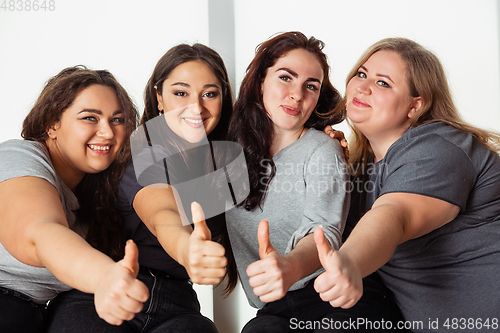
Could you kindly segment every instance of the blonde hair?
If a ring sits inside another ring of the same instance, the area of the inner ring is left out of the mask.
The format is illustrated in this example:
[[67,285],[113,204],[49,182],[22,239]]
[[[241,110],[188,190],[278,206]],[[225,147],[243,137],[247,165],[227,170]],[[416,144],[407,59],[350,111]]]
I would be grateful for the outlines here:
[[[346,84],[356,75],[360,67],[375,53],[382,50],[393,51],[399,54],[406,66],[406,75],[409,91],[412,97],[422,97],[422,105],[411,120],[411,126],[416,127],[429,122],[441,121],[457,129],[471,134],[493,152],[500,153],[500,133],[477,128],[465,122],[461,117],[454,104],[442,64],[434,54],[416,42],[405,38],[386,38],[369,47],[354,66],[347,77]],[[359,168],[360,164],[364,167],[373,156],[373,152],[366,137],[348,120],[349,125],[353,132],[350,147],[350,159],[351,171],[355,176],[359,176],[359,171],[365,168]]]

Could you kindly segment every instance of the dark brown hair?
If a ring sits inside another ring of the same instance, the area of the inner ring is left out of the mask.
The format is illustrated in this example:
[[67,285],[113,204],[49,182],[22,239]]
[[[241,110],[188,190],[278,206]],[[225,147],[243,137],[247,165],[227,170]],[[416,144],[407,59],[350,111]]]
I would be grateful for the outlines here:
[[115,207],[116,197],[119,182],[131,157],[129,139],[138,122],[138,113],[128,94],[111,73],[105,70],[90,70],[83,66],[76,66],[67,68],[48,80],[40,95],[29,113],[24,120],[21,135],[25,140],[37,141],[45,144],[48,129],[60,120],[61,116],[83,90],[93,85],[102,85],[112,88],[116,93],[123,113],[126,136],[122,146],[115,159],[107,169],[95,174],[86,174],[75,190],[80,207],[77,213],[78,221],[87,232],[86,239],[90,245],[116,260],[121,259],[123,254],[122,221],[118,212]]
[[[264,106],[261,91],[261,85],[267,74],[267,69],[273,66],[279,58],[284,57],[290,50],[301,49],[306,50],[315,56],[321,65],[324,76],[316,108],[304,125],[307,128],[315,128],[322,131],[326,125],[340,123],[343,119],[343,102],[340,94],[332,85],[329,78],[329,67],[327,58],[323,51],[324,43],[313,37],[308,38],[300,32],[287,32],[278,35],[259,45],[256,50],[256,55],[248,67],[246,74],[241,84],[238,99],[235,104],[234,113],[229,130],[228,139],[240,143],[244,150],[249,172],[250,194],[240,205],[249,211],[260,205],[265,196],[266,189],[275,174],[275,166],[270,155],[270,149],[274,134],[273,124]],[[264,182],[261,178],[262,174],[268,174],[266,165],[260,162],[267,159],[272,169],[270,176]]]
[[[144,94],[144,99],[145,107],[140,124],[144,124],[149,120],[154,118],[160,115],[156,91],[161,95],[164,82],[175,68],[184,63],[192,61],[200,61],[206,64],[215,75],[222,85],[222,103],[221,116],[217,125],[213,131],[207,135],[209,141],[222,140],[226,138],[230,120],[233,112],[233,105],[232,92],[226,68],[220,55],[214,50],[202,44],[197,43],[192,45],[184,44],[177,45],[168,50],[158,61],[148,82]],[[226,227],[218,241],[224,246],[228,263],[226,269],[226,274],[225,278],[227,283],[224,289],[224,293],[227,297],[235,288],[238,280],[238,275],[236,265],[230,244]],[[182,154],[182,150],[176,142],[168,142],[172,145]]]

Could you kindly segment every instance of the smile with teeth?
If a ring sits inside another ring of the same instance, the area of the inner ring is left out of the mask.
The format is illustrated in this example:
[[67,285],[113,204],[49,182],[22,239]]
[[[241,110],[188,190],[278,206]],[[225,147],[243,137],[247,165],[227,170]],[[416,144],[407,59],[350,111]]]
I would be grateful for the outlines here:
[[90,149],[94,150],[107,151],[110,149],[110,146],[108,145],[103,146],[99,145],[95,145],[89,144]]
[[201,124],[203,121],[203,119],[198,119],[182,118],[185,120],[191,123],[196,124]]

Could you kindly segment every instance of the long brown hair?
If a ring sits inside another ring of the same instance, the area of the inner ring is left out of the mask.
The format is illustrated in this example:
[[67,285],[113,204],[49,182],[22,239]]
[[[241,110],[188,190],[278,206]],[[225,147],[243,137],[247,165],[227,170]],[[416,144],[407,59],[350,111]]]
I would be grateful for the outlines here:
[[24,120],[21,135],[24,139],[44,143],[48,137],[47,130],[60,120],[63,113],[67,108],[71,106],[77,96],[86,88],[93,85],[103,85],[111,88],[116,92],[123,114],[126,132],[126,136],[121,148],[115,159],[107,169],[95,174],[86,174],[75,190],[80,207],[77,213],[78,221],[87,232],[86,239],[90,245],[116,260],[123,256],[122,221],[118,212],[115,207],[116,197],[119,181],[131,157],[129,138],[138,123],[138,113],[128,94],[111,73],[105,70],[90,70],[83,66],[75,66],[67,68],[48,80],[40,95],[29,113]]
[[[180,44],[171,48],[159,59],[147,84],[144,94],[144,98],[145,108],[140,123],[141,125],[154,118],[160,115],[158,107],[157,92],[161,95],[162,91],[163,83],[177,66],[190,61],[200,61],[206,64],[215,75],[222,85],[222,103],[221,116],[217,125],[213,131],[207,135],[209,141],[222,140],[226,138],[230,120],[233,112],[233,103],[231,86],[226,68],[222,58],[217,52],[209,47],[199,43],[192,44],[194,45]],[[224,294],[227,296],[235,289],[238,279],[238,275],[236,265],[227,233],[226,227],[217,241],[221,243],[225,249],[228,262],[226,269]],[[176,142],[168,142],[172,145],[182,154],[182,150]],[[163,138],[168,138],[168,135],[164,135]]]
[[[461,117],[454,104],[442,64],[434,54],[413,40],[402,38],[386,38],[369,47],[357,62],[347,76],[346,85],[357,73],[360,67],[375,53],[383,50],[394,51],[400,55],[406,66],[406,77],[411,97],[422,97],[422,104],[418,111],[411,119],[411,126],[416,127],[429,122],[441,121],[457,129],[471,134],[489,149],[495,152],[500,153],[500,134],[475,127],[465,122]],[[351,172],[356,176],[363,170],[373,157],[373,153],[366,137],[348,120],[350,126],[353,132],[349,147]]]
[[[305,128],[315,128],[322,131],[326,125],[340,123],[343,119],[343,101],[340,94],[332,85],[329,78],[329,67],[326,55],[323,51],[324,43],[314,37],[307,38],[303,33],[293,31],[280,34],[264,42],[257,47],[255,56],[248,68],[240,87],[239,96],[234,108],[234,113],[229,130],[228,139],[240,143],[244,150],[249,172],[250,194],[240,205],[249,211],[259,206],[264,199],[267,186],[275,175],[275,167],[270,154],[270,149],[274,134],[273,124],[264,106],[261,91],[261,85],[267,73],[267,69],[271,67],[282,57],[292,50],[303,49],[315,55],[322,67],[324,76],[316,108],[304,125]],[[269,160],[272,172],[265,181],[261,179],[262,174],[267,174],[267,165],[260,163],[265,160]]]

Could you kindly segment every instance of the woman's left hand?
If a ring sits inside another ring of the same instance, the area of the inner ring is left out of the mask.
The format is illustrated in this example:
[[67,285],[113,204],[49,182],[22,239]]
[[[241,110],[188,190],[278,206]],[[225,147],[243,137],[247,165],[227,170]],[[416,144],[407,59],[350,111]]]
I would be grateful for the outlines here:
[[283,298],[294,283],[294,272],[293,265],[287,258],[276,251],[269,240],[269,225],[267,220],[262,220],[259,225],[258,231],[259,255],[261,259],[249,265],[246,271],[250,278],[249,281],[250,286],[253,287],[254,294],[259,297],[262,302],[272,302]]

